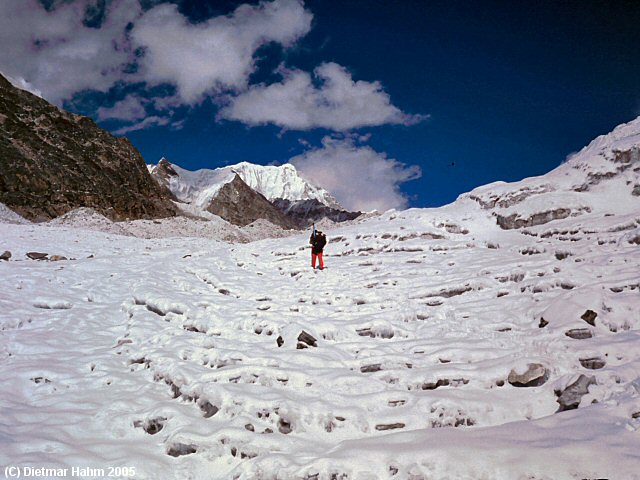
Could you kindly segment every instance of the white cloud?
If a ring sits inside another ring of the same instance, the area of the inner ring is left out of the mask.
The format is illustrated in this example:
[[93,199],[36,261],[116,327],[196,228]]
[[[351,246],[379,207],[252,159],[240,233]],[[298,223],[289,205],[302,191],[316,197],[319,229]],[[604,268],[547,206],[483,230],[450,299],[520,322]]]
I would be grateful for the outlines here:
[[231,15],[215,17],[201,24],[191,24],[178,13],[177,6],[170,4],[160,5],[147,12],[135,26],[132,32],[132,37],[136,45],[145,47],[145,55],[140,61],[142,77],[151,84],[166,82],[176,85],[179,97],[187,104],[198,103],[206,93],[228,90],[239,90],[245,88],[249,77],[255,68],[254,53],[262,45],[273,41],[288,47],[310,30],[312,16],[298,0],[276,0],[269,3],[262,3],[257,6],[241,5]]
[[61,4],[48,13],[37,0],[1,0],[0,8],[0,70],[13,77],[24,81],[42,93],[46,99],[58,104],[78,91],[89,89],[105,91],[123,76],[122,67],[133,58],[125,33],[126,25],[137,18],[141,12],[138,0],[114,0],[108,5],[107,18],[101,29],[87,28],[83,24],[87,0]]
[[[163,126],[168,125],[171,121],[170,117],[150,116],[151,117],[146,117],[143,121],[130,125],[121,128],[113,132],[114,134],[119,135],[124,135],[130,132],[140,130],[154,126]],[[179,129],[182,127],[180,126],[175,129]]]
[[314,70],[314,75],[321,83],[320,88],[314,85],[310,74],[299,70],[283,70],[284,82],[267,85],[263,84],[251,87],[245,92],[229,100],[229,104],[220,111],[219,118],[238,120],[250,125],[273,124],[289,129],[304,130],[321,127],[337,131],[343,131],[355,128],[388,124],[398,124],[409,125],[423,120],[423,116],[406,114],[392,104],[388,94],[384,92],[379,82],[354,81],[348,71],[343,67],[335,63],[324,63]]
[[331,192],[344,207],[350,210],[369,211],[373,210],[384,211],[393,208],[402,209],[407,207],[407,198],[399,189],[400,184],[421,177],[421,169],[417,166],[408,166],[394,159],[388,158],[386,154],[377,152],[370,147],[357,145],[354,137],[339,139],[325,137],[322,142],[322,148],[311,150],[289,160],[298,170],[303,177]]
[[[288,47],[310,30],[312,16],[299,0],[275,0],[254,6],[242,5],[229,15],[216,17],[198,24],[190,24],[174,4],[161,4],[144,13],[138,0],[113,0],[108,2],[104,21],[99,28],[89,28],[83,25],[87,4],[94,4],[89,0],[78,0],[56,4],[48,13],[37,0],[0,0],[0,70],[42,92],[45,98],[58,104],[83,89],[106,91],[116,83],[146,82],[150,87],[164,82],[175,85],[180,103],[194,104],[202,100],[204,95],[222,90],[235,91],[246,87],[248,78],[255,68],[254,54],[257,49],[272,41]],[[132,63],[138,66],[137,71],[125,68]],[[136,50],[143,47],[143,57],[136,56]]]
[[134,95],[129,95],[122,100],[116,103],[111,108],[100,107],[97,111],[98,120],[116,119],[114,120],[134,121],[144,118],[146,115],[145,101],[139,97]]

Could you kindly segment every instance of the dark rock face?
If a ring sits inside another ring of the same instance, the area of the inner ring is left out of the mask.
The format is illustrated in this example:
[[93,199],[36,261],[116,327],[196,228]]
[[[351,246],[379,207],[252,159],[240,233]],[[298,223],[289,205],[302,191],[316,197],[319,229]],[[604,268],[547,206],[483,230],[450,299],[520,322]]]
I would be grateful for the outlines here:
[[0,260],[8,261],[12,256],[12,255],[10,251],[3,251],[5,252],[1,255],[0,256]]
[[597,313],[591,310],[587,310],[581,317],[582,321],[583,320],[592,326],[595,326],[595,320],[597,317]]
[[302,349],[310,347],[317,347],[317,340],[311,335],[307,332],[303,330],[299,335],[297,339],[298,341],[297,345],[297,349]]
[[149,175],[143,158],[126,138],[118,138],[101,129],[90,119],[63,111],[34,95],[14,87],[0,75],[0,156],[2,163],[0,174],[0,201],[30,220],[46,220],[63,214],[75,208],[90,207],[113,220],[166,217],[175,215],[176,210],[167,195]]
[[362,212],[351,212],[330,207],[315,199],[303,200],[294,202],[286,199],[276,199],[272,201],[274,206],[284,213],[303,229],[322,219],[327,218],[335,222],[341,222],[354,219],[360,216]]
[[294,229],[298,226],[271,203],[262,195],[252,189],[236,174],[233,180],[222,187],[215,199],[214,198],[206,210],[220,217],[235,225],[245,226],[259,219],[265,219],[274,224],[286,229]]
[[587,328],[574,328],[576,329],[571,329],[565,332],[565,335],[571,338],[579,340],[585,339],[592,338],[593,335],[591,331]]
[[501,228],[506,230],[511,229],[517,229],[525,227],[530,227],[547,223],[557,219],[563,219],[569,217],[571,210],[567,208],[559,208],[559,209],[538,213],[535,214],[527,218],[520,218],[517,214],[513,214],[507,217],[499,215],[497,215],[497,223]]
[[588,387],[591,385],[596,383],[595,377],[591,376],[580,375],[578,379],[561,392],[557,400],[560,406],[557,412],[560,412],[568,410],[577,409],[583,396],[588,393]]

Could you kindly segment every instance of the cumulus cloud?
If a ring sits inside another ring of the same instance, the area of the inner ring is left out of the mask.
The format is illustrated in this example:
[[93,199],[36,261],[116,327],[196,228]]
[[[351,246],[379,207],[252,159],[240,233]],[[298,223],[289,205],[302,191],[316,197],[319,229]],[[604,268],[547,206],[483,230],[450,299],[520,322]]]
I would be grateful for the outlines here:
[[271,123],[289,129],[306,130],[318,127],[341,131],[362,127],[390,124],[410,125],[423,120],[423,116],[406,114],[392,104],[389,95],[384,92],[379,82],[353,81],[351,74],[343,67],[333,62],[322,64],[314,70],[314,75],[320,83],[319,87],[315,86],[312,77],[309,73],[298,70],[283,70],[284,81],[268,85],[263,84],[251,87],[245,92],[231,99],[228,105],[220,111],[219,118],[238,120],[251,125],[258,125]]
[[237,91],[246,87],[249,77],[255,68],[254,54],[257,49],[272,41],[288,47],[310,30],[312,16],[299,0],[274,0],[253,6],[242,5],[229,15],[219,16],[198,24],[191,24],[178,10],[176,5],[163,3],[143,12],[139,0],[114,0],[107,2],[102,20],[96,29],[87,25],[89,12],[95,13],[94,2],[87,0],[54,3],[48,12],[37,0],[1,0],[0,5],[0,70],[42,92],[46,99],[58,104],[81,90],[106,91],[117,83],[145,82],[150,86],[165,83],[175,85],[181,103],[192,104],[199,102],[206,94],[223,90]]
[[61,4],[47,12],[37,0],[1,0],[0,7],[0,68],[3,72],[41,92],[48,100],[58,104],[78,91],[91,90],[106,91],[117,81],[123,77],[123,69],[133,58],[125,28],[142,13],[138,0],[114,0],[108,4],[106,18],[100,29],[84,26],[87,0]]
[[402,183],[421,177],[421,169],[417,166],[409,166],[387,156],[385,153],[377,152],[370,147],[360,145],[354,136],[339,139],[326,136],[322,141],[322,147],[308,151],[289,160],[298,170],[303,177],[315,184],[324,188],[333,194],[343,207],[353,211],[385,211],[392,208],[402,209],[407,207],[407,197],[399,189]]
[[191,24],[178,11],[176,5],[170,4],[159,5],[147,12],[136,24],[132,32],[134,43],[145,48],[144,56],[140,60],[141,75],[150,84],[166,82],[176,85],[178,94],[185,103],[191,104],[196,103],[207,93],[228,90],[238,91],[246,87],[250,75],[255,69],[254,53],[261,46],[271,42],[276,42],[287,47],[310,31],[312,17],[299,0],[276,0],[269,3],[262,3],[256,6],[241,5],[231,15],[215,17],[203,23]]

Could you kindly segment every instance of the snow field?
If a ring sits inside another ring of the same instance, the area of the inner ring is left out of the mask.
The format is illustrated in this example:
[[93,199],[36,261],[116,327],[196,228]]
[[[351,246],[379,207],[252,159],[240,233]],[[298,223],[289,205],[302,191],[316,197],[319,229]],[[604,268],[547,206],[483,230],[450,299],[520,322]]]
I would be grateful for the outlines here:
[[[636,245],[628,241],[640,231],[635,215],[588,213],[520,231],[498,231],[493,219],[458,208],[391,212],[368,222],[327,231],[326,271],[312,271],[306,235],[233,245],[192,238],[147,240],[64,228],[0,224],[3,247],[14,252],[10,262],[0,262],[4,288],[0,295],[1,371],[6,386],[0,398],[4,416],[0,460],[15,463],[69,466],[137,466],[136,478],[341,479],[512,479],[639,478],[640,442],[639,263]],[[557,395],[582,374],[596,378],[576,410],[558,413]],[[514,387],[507,380],[512,370],[522,374],[532,362],[545,366],[549,379],[538,387]],[[34,250],[67,256],[68,262],[27,261],[24,253]],[[296,348],[302,330],[317,338],[317,347]],[[587,331],[590,337],[577,339],[566,335],[569,330]],[[592,324],[581,318],[588,309],[598,314]]]

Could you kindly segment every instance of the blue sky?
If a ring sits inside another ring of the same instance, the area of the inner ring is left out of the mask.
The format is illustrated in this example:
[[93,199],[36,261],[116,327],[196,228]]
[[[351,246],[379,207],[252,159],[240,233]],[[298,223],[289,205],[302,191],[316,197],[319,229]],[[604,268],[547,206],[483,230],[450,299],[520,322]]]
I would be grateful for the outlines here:
[[55,103],[95,118],[101,126],[129,137],[150,164],[165,156],[186,169],[211,168],[246,161],[262,164],[294,162],[301,172],[332,192],[350,209],[438,206],[479,185],[499,180],[512,181],[549,171],[596,136],[640,115],[640,6],[637,2],[543,1],[532,2],[369,0],[276,0],[265,2],[186,0],[5,0],[0,7],[0,41],[9,47],[0,52],[0,70]]

